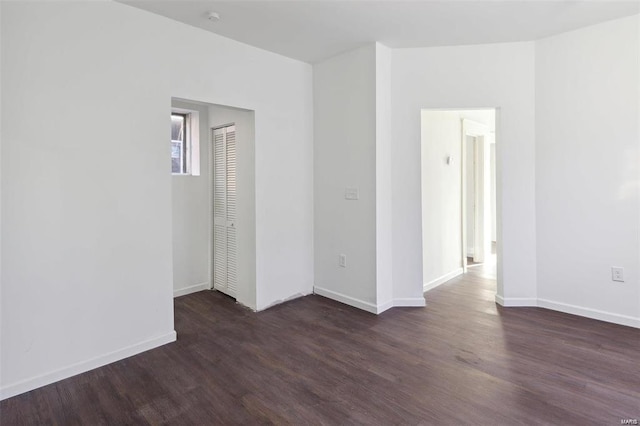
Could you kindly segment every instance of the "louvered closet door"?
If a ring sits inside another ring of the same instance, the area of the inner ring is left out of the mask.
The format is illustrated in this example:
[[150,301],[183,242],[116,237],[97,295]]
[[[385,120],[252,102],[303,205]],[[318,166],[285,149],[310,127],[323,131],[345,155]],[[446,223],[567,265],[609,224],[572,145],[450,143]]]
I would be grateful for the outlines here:
[[235,125],[213,130],[213,134],[214,170],[213,169],[214,229],[213,236],[214,240],[213,267],[213,274],[214,288],[234,297],[236,296],[237,286],[237,250],[236,227],[236,140]]

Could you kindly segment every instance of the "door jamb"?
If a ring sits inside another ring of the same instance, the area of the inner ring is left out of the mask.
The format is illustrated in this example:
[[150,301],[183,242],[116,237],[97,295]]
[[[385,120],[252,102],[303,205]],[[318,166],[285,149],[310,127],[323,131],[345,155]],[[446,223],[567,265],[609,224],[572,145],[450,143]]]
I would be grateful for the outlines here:
[[[476,139],[474,146],[482,149],[475,149],[476,153],[475,158],[477,165],[480,159],[483,164],[480,175],[483,182],[478,182],[478,174],[477,169],[473,169],[476,176],[474,180],[474,185],[476,189],[475,194],[476,200],[484,196],[484,191],[478,191],[476,188],[485,186],[484,177],[485,172],[484,167],[484,153],[485,147],[489,142],[490,133],[489,127],[481,123],[466,119],[462,119],[461,146],[461,180],[462,184],[461,199],[461,247],[462,265],[463,273],[467,273],[467,228],[466,224],[467,212],[467,186],[466,182],[467,176],[467,145],[466,140],[467,136],[475,137]],[[483,261],[486,254],[484,245],[477,245],[477,238],[474,238],[474,259],[476,258]],[[475,233],[477,237],[478,234],[478,220],[477,215],[474,215]],[[482,224],[488,219],[482,213]],[[480,253],[476,253],[477,248],[481,248]],[[488,237],[483,234],[483,241]],[[476,201],[476,209],[478,204]],[[484,203],[482,205],[484,209]]]

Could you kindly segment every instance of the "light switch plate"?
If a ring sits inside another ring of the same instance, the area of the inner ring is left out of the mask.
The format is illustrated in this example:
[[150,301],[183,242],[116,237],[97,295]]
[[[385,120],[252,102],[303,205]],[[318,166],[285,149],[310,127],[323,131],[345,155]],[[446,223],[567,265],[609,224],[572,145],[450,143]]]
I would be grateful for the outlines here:
[[359,198],[359,193],[358,188],[352,188],[347,187],[349,188],[345,188],[345,199],[348,200],[358,200]]

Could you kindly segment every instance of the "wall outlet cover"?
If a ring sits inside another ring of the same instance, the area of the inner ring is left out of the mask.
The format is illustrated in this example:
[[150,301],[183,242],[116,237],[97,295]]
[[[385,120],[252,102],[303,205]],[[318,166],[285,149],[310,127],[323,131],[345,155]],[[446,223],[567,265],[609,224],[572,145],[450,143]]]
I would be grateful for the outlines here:
[[612,280],[618,282],[624,282],[624,268],[620,267],[613,267],[611,268],[612,274]]

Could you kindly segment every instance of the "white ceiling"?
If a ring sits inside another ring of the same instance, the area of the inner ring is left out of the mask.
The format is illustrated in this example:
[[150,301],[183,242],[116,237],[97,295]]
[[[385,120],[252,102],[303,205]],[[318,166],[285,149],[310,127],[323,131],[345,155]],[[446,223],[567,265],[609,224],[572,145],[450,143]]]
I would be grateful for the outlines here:
[[[455,0],[443,1],[415,0],[411,1],[315,0],[282,1],[264,0],[257,1],[239,0],[232,1],[150,0],[117,0],[127,4],[258,47],[300,60],[313,63],[365,44],[377,41],[392,48],[494,43],[501,42],[529,41],[640,12],[640,1],[461,1]],[[214,23],[205,17],[210,11],[218,12],[222,18]]]

